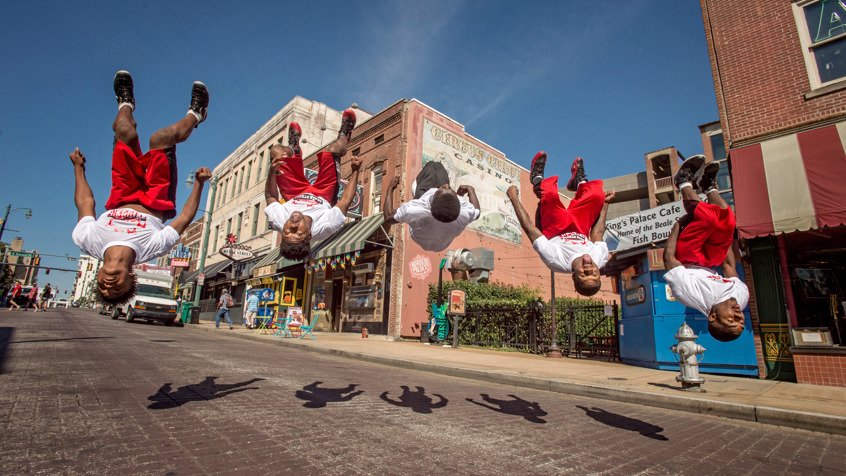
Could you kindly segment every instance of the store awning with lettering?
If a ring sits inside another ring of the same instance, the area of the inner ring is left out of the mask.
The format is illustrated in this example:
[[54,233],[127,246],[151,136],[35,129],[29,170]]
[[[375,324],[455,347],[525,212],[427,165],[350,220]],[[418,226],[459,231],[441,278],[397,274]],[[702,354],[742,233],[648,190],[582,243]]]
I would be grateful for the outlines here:
[[311,260],[317,260],[328,257],[346,254],[363,249],[367,240],[384,222],[384,214],[378,213],[369,216],[357,222],[346,230],[332,239],[329,243],[312,253]]
[[[205,275],[205,279],[208,280],[213,278],[219,274],[226,271],[231,265],[233,261],[225,260],[220,262],[204,266],[203,274]],[[179,283],[187,283],[196,282],[200,271],[192,271],[187,273],[183,272],[180,276]],[[183,280],[182,276],[186,276]]]
[[846,122],[835,124],[774,139],[730,151],[738,233],[745,238],[749,238],[842,225],[846,223],[846,154]]
[[252,273],[253,277],[258,277],[267,276],[275,274],[279,271],[290,266],[303,265],[303,261],[292,261],[280,256],[280,252],[279,247],[275,247],[271,251],[260,260],[252,269]]

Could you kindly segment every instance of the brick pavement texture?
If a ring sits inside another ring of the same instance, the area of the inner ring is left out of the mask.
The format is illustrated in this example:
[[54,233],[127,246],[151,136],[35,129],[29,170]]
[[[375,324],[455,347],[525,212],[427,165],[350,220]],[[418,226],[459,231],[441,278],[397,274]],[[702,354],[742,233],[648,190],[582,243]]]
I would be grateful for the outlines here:
[[436,473],[495,474],[842,474],[846,464],[846,437],[778,427],[448,377],[323,356],[292,349],[163,326],[114,321],[83,309],[42,313],[0,312],[0,465],[3,474],[431,474]]

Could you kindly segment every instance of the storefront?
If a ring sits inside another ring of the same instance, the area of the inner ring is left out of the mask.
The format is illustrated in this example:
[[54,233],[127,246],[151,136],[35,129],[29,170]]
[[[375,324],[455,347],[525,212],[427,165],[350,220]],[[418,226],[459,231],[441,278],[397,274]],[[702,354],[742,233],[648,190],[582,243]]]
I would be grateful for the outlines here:
[[391,243],[382,226],[384,220],[382,214],[374,214],[358,221],[349,223],[335,235],[314,246],[308,272],[311,277],[309,312],[309,323],[313,317],[319,320],[316,329],[360,333],[364,327],[372,334],[387,334],[390,273]]
[[769,378],[795,377],[797,382],[846,387],[846,295],[842,286],[846,281],[846,203],[846,181],[839,178],[846,176],[846,121],[731,150],[739,235],[746,240],[746,249],[750,256],[763,349]]
[[242,289],[238,299],[244,299],[248,290],[255,288],[269,288],[274,290],[275,300],[265,303],[273,315],[287,312],[288,307],[298,307],[303,308],[308,275],[302,262],[288,260],[280,256],[279,248],[276,247],[261,259],[255,263],[252,269],[252,276],[245,281],[246,286]]

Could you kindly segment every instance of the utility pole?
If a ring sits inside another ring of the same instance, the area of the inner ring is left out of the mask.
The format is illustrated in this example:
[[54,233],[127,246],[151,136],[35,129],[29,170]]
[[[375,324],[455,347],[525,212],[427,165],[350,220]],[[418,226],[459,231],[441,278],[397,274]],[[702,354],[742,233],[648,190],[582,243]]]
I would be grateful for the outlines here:
[[216,192],[217,178],[213,176],[210,180],[211,188],[209,204],[210,202],[210,210],[206,210],[206,220],[204,234],[200,252],[200,259],[198,267],[198,278],[194,296],[193,305],[195,307],[199,306],[200,297],[203,286],[200,282],[200,277],[204,272],[204,267],[212,217],[212,210],[214,207],[214,203]]

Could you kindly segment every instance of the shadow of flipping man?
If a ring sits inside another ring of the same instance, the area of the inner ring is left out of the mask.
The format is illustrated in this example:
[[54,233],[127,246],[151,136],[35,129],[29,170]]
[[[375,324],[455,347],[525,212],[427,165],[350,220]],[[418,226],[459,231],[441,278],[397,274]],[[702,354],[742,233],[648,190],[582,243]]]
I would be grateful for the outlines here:
[[432,413],[433,409],[446,407],[448,399],[439,394],[432,394],[438,397],[440,401],[434,404],[434,400],[426,395],[424,387],[416,386],[417,391],[413,391],[407,386],[401,386],[403,392],[398,401],[390,399],[388,396],[389,392],[385,391],[380,397],[384,401],[397,406],[410,408],[417,413]]
[[363,390],[354,391],[358,384],[350,384],[348,387],[335,389],[331,388],[318,388],[322,381],[317,381],[304,387],[303,390],[298,390],[294,395],[299,399],[307,401],[302,406],[309,408],[320,408],[325,407],[328,402],[345,402],[364,392]]
[[480,394],[485,401],[491,404],[500,407],[498,408],[479,402],[477,402],[470,398],[466,398],[467,401],[479,405],[497,412],[524,417],[528,421],[535,423],[545,424],[547,421],[539,417],[548,415],[546,411],[542,410],[538,402],[529,402],[512,394],[507,395],[514,400],[501,400],[495,399],[486,394]]
[[576,405],[576,407],[585,411],[586,415],[603,424],[625,430],[637,432],[643,436],[661,441],[668,441],[667,437],[658,433],[664,431],[663,427],[647,423],[641,420],[627,417],[595,407],[591,409],[582,406]]
[[254,378],[247,381],[231,384],[219,384],[215,383],[216,376],[209,376],[203,381],[197,384],[192,384],[183,386],[174,391],[170,391],[172,383],[166,383],[153,395],[147,398],[153,402],[147,407],[151,409],[165,409],[180,406],[191,401],[207,401],[223,397],[234,393],[252,389],[258,389],[258,387],[245,387],[256,382],[264,380],[263,378]]

